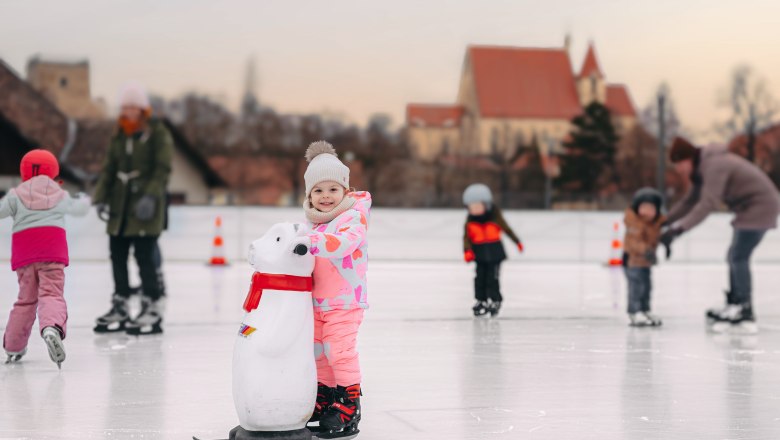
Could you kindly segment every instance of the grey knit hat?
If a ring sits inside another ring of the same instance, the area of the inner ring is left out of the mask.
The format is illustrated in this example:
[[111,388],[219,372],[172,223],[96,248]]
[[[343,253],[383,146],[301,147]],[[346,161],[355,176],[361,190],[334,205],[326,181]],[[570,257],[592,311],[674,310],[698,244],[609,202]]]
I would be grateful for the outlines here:
[[335,148],[329,143],[325,141],[318,141],[311,144],[307,150],[305,156],[309,164],[304,175],[306,196],[309,196],[314,186],[325,181],[334,181],[349,189],[349,176],[350,172],[349,168],[338,159]]
[[481,202],[489,206],[493,201],[492,193],[489,187],[484,184],[479,183],[475,183],[466,188],[463,194],[463,204],[468,205]]

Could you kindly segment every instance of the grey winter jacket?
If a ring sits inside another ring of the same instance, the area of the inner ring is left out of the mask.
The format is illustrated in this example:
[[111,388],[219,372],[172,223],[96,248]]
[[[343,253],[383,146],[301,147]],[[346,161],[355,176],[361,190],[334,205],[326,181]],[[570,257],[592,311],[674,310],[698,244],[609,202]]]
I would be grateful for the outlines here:
[[774,184],[761,169],[739,156],[721,148],[706,148],[701,151],[700,163],[693,173],[698,173],[698,177],[684,198],[671,209],[668,215],[668,222],[687,231],[699,224],[711,213],[725,204],[731,212],[736,214],[732,224],[735,229],[765,230],[777,228],[777,218],[780,213],[780,196]]

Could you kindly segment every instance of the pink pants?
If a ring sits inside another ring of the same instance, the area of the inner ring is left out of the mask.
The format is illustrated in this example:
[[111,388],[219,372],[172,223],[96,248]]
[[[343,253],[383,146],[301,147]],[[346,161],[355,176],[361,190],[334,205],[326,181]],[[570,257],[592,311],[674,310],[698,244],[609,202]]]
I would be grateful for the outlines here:
[[330,387],[338,385],[345,387],[361,383],[361,376],[358,353],[356,349],[356,339],[359,327],[363,319],[364,309],[319,311],[315,307],[314,314],[314,348],[317,371],[318,381]]
[[66,330],[67,318],[67,307],[63,296],[64,282],[64,264],[58,263],[33,263],[17,269],[17,275],[20,288],[18,299],[11,310],[4,336],[3,345],[6,351],[18,352],[27,347],[28,342],[33,324],[38,312],[40,330],[50,326],[57,327],[64,338]]

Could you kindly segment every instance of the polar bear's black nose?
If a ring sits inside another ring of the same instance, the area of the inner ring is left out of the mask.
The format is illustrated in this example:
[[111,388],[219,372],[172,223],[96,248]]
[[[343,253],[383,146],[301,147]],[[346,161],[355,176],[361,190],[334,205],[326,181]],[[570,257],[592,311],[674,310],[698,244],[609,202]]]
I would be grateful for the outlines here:
[[308,248],[306,245],[302,244],[298,244],[294,249],[294,253],[301,256],[306,255],[308,252]]

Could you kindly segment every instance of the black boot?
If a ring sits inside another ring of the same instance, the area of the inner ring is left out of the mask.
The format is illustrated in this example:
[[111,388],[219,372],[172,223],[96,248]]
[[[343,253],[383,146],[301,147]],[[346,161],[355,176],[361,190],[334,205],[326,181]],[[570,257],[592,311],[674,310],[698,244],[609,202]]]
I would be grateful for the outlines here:
[[334,402],[321,417],[320,422],[320,426],[322,430],[318,437],[324,439],[328,439],[337,438],[355,435],[359,432],[358,428],[358,424],[361,418],[360,396],[363,395],[359,383],[348,387],[337,386],[334,395]]
[[314,411],[309,421],[309,423],[320,421],[323,415],[334,402],[334,395],[335,389],[318,382],[317,395]]
[[472,308],[475,317],[476,316],[482,316],[486,314],[488,310],[487,309],[487,303],[484,301],[477,301],[475,305]]
[[501,306],[501,302],[499,301],[494,301],[489,304],[487,309],[491,316],[492,317],[494,317],[498,315]]

